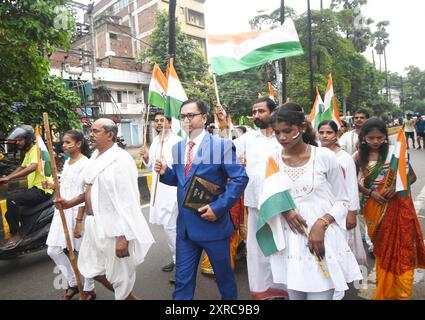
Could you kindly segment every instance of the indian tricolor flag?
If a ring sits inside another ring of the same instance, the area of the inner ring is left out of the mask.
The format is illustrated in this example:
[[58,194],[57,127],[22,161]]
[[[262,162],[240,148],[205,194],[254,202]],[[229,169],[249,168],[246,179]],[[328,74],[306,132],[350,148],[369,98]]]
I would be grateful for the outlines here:
[[266,176],[260,196],[259,204],[260,208],[259,217],[257,223],[257,228],[256,235],[257,241],[264,255],[269,256],[284,249],[285,245],[283,230],[281,213],[289,211],[296,208],[295,204],[288,190],[288,186],[284,184],[284,180],[277,164],[273,157],[270,157],[267,164]]
[[308,120],[316,130],[318,126],[321,121],[320,120],[321,114],[323,113],[324,109],[324,103],[322,99],[318,88],[316,86],[316,98],[310,114],[308,118]]
[[291,19],[287,19],[284,24],[275,29],[269,30],[255,31],[231,35],[212,35],[208,36],[208,53],[214,74],[221,75],[232,72],[241,71],[261,65],[271,61],[288,57],[300,55],[304,53],[294,24]]
[[392,156],[390,164],[390,170],[396,173],[396,179],[395,184],[396,188],[396,192],[399,192],[408,190],[407,169],[408,166],[407,161],[407,145],[405,135],[402,129],[400,127],[398,134],[393,155]]
[[37,169],[40,174],[45,177],[48,177],[52,175],[52,168],[50,156],[47,148],[40,134],[40,131],[39,126],[36,126],[35,135],[36,135],[37,157],[37,165],[38,163]]
[[320,116],[320,122],[326,120],[333,120],[338,126],[338,128],[340,128],[342,124],[339,114],[339,109],[336,97],[334,93],[332,74],[329,74],[329,77],[328,84],[324,100],[324,110],[322,114]]
[[167,88],[167,80],[160,68],[158,64],[155,64],[152,73],[152,75],[149,87],[149,92],[148,103],[153,106],[164,109],[166,104]]
[[179,118],[180,110],[182,104],[188,99],[180,81],[174,67],[173,63],[173,59],[170,59],[169,68],[168,86],[167,95],[167,101],[165,111],[165,117],[172,117],[172,131],[182,137],[184,136],[184,132],[183,132]]

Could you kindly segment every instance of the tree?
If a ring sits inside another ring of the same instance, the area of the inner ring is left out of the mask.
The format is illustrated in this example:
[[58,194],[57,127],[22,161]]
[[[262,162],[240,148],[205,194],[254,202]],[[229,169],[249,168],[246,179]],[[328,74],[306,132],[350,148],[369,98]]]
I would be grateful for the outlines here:
[[[184,86],[187,96],[193,98],[200,98],[215,106],[215,101],[213,100],[214,94],[211,76],[208,73],[208,65],[200,47],[194,40],[190,40],[187,35],[182,32],[180,24],[176,22],[176,60],[174,64],[180,80]],[[158,12],[155,17],[155,23],[154,30],[149,38],[150,46],[137,58],[141,61],[147,61],[152,67],[156,62],[160,66],[162,70],[165,70],[169,59],[168,52],[169,29],[168,22],[168,12]]]
[[[323,96],[327,83],[327,77],[329,73],[333,74],[335,92],[340,106],[347,105],[347,110],[353,113],[357,108],[378,105],[382,100],[378,94],[383,82],[383,74],[376,70],[373,65],[366,60],[355,47],[352,39],[341,36],[341,31],[348,27],[338,13],[329,9],[320,11],[312,11],[313,56],[314,76],[315,85],[319,87]],[[287,89],[289,98],[301,104],[306,112],[310,112],[311,106],[309,88],[309,77],[308,56],[304,55],[287,59],[288,78]],[[307,18],[305,13],[299,16],[293,16],[295,23],[303,48],[307,48]],[[273,20],[278,18],[271,15],[267,18],[264,13],[260,13],[261,19],[251,19],[251,25],[256,30],[266,22],[273,28]],[[345,10],[352,10],[354,4],[364,4],[366,1],[344,1]],[[271,78],[266,79],[262,78],[263,85]],[[258,25],[252,23],[257,21]]]
[[[0,6],[0,130],[6,131],[13,125],[24,122],[33,125],[37,123],[41,124],[41,111],[48,111],[52,122],[66,126],[69,119],[71,123],[78,118],[75,109],[79,103],[76,95],[66,89],[63,83],[59,80],[49,76],[49,63],[45,56],[54,52],[56,47],[69,48],[74,24],[72,17],[68,17],[58,24],[58,17],[64,14],[60,9],[69,1],[63,0],[45,0],[41,1],[25,0],[16,1],[6,0]],[[20,102],[21,108],[10,108],[16,102]]]

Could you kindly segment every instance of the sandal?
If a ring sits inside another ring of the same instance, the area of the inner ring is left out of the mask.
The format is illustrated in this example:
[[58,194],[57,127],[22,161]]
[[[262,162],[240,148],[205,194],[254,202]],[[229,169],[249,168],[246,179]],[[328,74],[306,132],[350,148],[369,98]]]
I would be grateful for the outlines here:
[[96,290],[94,289],[90,291],[83,291],[85,296],[85,300],[95,300],[96,298]]
[[64,294],[63,295],[62,300],[72,300],[72,299],[75,295],[79,293],[79,290],[77,286],[73,286],[75,287],[68,287]]

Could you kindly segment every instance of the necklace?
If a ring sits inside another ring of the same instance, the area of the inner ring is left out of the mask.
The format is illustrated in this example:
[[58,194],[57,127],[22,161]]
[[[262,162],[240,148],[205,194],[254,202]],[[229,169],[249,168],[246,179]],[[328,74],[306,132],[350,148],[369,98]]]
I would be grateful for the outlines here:
[[[309,162],[309,161],[301,166],[298,165],[305,159],[301,158],[297,162],[289,164],[284,163],[283,171],[285,172],[290,179],[294,182],[299,178],[305,174],[307,166]],[[307,153],[310,145],[306,145],[306,150],[302,153]],[[282,162],[283,160],[283,153],[282,155]],[[282,154],[284,151],[283,149]]]

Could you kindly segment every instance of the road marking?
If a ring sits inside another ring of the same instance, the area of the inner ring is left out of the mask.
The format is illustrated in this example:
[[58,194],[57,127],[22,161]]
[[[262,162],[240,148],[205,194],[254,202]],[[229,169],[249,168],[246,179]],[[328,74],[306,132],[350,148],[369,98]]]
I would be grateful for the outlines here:
[[[414,202],[414,205],[417,213],[419,214],[420,211],[424,209],[425,209],[425,186],[424,186],[420,193],[416,198]],[[423,216],[419,216],[420,218],[424,218]]]

